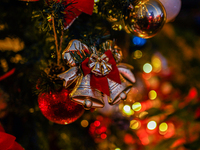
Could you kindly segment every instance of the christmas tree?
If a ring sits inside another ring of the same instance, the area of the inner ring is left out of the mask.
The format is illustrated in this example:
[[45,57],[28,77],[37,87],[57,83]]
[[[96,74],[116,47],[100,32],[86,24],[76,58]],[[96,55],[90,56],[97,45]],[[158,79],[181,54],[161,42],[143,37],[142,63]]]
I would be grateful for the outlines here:
[[200,112],[199,94],[200,90],[200,59],[198,50],[200,49],[199,40],[199,1],[178,0],[79,0],[0,0],[0,150],[51,150],[165,150],[199,150],[200,132],[199,126]]

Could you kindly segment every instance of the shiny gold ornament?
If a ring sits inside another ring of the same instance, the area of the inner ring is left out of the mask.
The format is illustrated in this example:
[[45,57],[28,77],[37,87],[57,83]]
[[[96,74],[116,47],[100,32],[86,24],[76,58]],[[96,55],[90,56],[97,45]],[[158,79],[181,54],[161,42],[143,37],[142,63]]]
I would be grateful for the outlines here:
[[162,28],[166,21],[166,12],[162,4],[157,0],[139,0],[130,4],[127,10],[127,14],[125,14],[124,19],[125,19],[125,23],[127,26],[130,32],[135,35],[144,38],[150,38],[156,35]]
[[100,91],[90,86],[90,82],[91,74],[89,74],[83,77],[83,74],[79,79],[75,87],[71,93],[70,92],[70,97],[73,101],[78,103],[84,106],[86,110],[92,107],[95,108],[100,108],[104,106],[103,95]]

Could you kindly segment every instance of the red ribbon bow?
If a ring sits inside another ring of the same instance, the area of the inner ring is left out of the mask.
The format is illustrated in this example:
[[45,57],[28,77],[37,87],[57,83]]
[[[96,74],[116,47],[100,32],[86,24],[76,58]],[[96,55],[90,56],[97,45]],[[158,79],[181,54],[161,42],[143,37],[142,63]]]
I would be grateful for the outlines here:
[[116,63],[111,51],[109,50],[104,53],[105,54],[106,54],[109,59],[108,63],[112,64],[112,69],[110,73],[108,75],[104,76],[96,76],[96,75],[92,73],[91,72],[92,68],[89,68],[88,66],[89,58],[87,58],[81,63],[81,67],[83,71],[84,76],[85,76],[90,73],[91,73],[91,79],[90,81],[90,85],[95,88],[99,90],[109,96],[110,96],[110,94],[108,82],[107,78],[108,78],[120,84],[121,84],[121,82],[118,69],[116,65]]

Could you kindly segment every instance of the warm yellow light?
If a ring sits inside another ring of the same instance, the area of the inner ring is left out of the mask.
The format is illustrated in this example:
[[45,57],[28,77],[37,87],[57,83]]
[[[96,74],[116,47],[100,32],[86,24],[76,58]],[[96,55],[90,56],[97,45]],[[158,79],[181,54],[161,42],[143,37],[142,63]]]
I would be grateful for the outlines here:
[[157,127],[157,123],[155,121],[151,121],[147,124],[147,128],[150,130],[153,130]]
[[122,25],[119,25],[119,30],[122,30]]
[[115,148],[115,150],[122,150],[119,148]]
[[159,72],[161,70],[162,64],[162,63],[159,57],[155,56],[153,57],[152,58],[152,62],[153,68],[155,72]]
[[134,59],[138,59],[142,57],[142,51],[138,50],[137,49],[134,53]]
[[140,111],[142,107],[141,103],[137,102],[136,102],[132,105],[132,109],[135,111]]
[[153,100],[156,99],[157,95],[156,91],[152,90],[151,90],[148,95],[149,95],[149,99]]
[[123,108],[123,109],[125,112],[129,112],[131,109],[129,105],[125,105]]
[[99,2],[99,0],[94,0],[95,3]]
[[140,123],[136,120],[131,120],[130,123],[130,128],[133,129],[138,129],[140,125]]
[[148,63],[145,63],[143,66],[143,71],[146,73],[150,73],[152,70],[152,65]]
[[144,111],[140,113],[139,116],[140,119],[144,119],[148,114],[148,112]]
[[34,113],[34,109],[32,108],[30,108],[29,111],[30,113]]
[[159,125],[159,130],[162,132],[166,132],[168,128],[168,127],[167,123],[164,122]]
[[124,105],[123,110],[123,112],[127,115],[133,115],[134,113],[134,111],[130,109],[132,108],[128,105]]
[[81,123],[82,128],[83,127],[87,127],[89,124],[90,123],[86,120],[82,120]]

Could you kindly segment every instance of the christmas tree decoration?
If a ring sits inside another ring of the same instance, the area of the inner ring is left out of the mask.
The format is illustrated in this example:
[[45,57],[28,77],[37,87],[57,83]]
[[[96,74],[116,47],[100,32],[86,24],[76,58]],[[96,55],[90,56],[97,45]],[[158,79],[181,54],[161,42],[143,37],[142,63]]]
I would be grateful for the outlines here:
[[24,148],[20,146],[17,142],[15,142],[16,137],[15,137],[12,135],[5,133],[5,132],[2,126],[1,125],[0,123],[0,148],[3,150],[24,150]]
[[16,69],[14,68],[12,69],[5,74],[1,76],[0,77],[0,81],[5,79],[13,74],[14,74],[14,73]]
[[82,106],[70,100],[69,95],[70,91],[66,89],[61,89],[63,90],[59,92],[41,93],[38,97],[38,101],[39,107],[42,113],[46,118],[55,123],[62,124],[68,124],[73,122],[77,120],[84,112],[84,110]]
[[117,103],[121,100],[125,100],[127,95],[135,80],[134,76],[130,70],[134,68],[132,66],[121,63],[119,63],[122,59],[122,55],[119,48],[112,43],[112,41],[106,41],[104,44],[103,42],[101,51],[97,51],[97,49],[93,46],[89,48],[84,44],[77,40],[73,40],[72,39],[63,53],[63,57],[66,62],[71,68],[62,74],[58,75],[61,78],[65,80],[65,87],[76,81],[75,87],[70,94],[70,98],[74,101],[80,104],[84,105],[85,109],[96,108],[103,108],[106,98],[110,104],[112,105]]
[[125,23],[132,34],[143,38],[150,38],[156,35],[162,28],[166,21],[166,13],[165,9],[162,4],[162,3],[157,0],[141,0],[136,2],[130,3],[129,7],[128,7],[124,16]]
[[86,0],[88,1],[82,0],[69,0],[71,1],[66,0],[62,2],[65,4],[63,5],[68,6],[65,10],[64,13],[65,11],[65,18],[64,29],[68,29],[69,27],[79,15],[83,12],[87,14],[92,15],[94,6],[94,0]]
[[166,21],[167,22],[171,21],[172,20],[179,14],[181,7],[181,0],[159,0],[163,5],[166,11],[167,16]]
[[54,12],[56,12],[51,16],[53,17],[57,16],[59,20],[62,15],[64,19],[63,21],[64,23],[63,25],[65,30],[69,28],[78,16],[83,12],[87,14],[92,15],[94,6],[94,0],[86,0],[88,1],[82,0],[57,0],[53,1],[51,0],[47,0],[47,3],[51,9],[52,7]]
[[107,136],[109,133],[108,127],[111,122],[111,120],[109,118],[105,117],[105,118],[101,116],[97,116],[97,118],[94,122],[90,124],[89,131],[89,133],[95,141],[97,143],[101,142],[107,138]]

